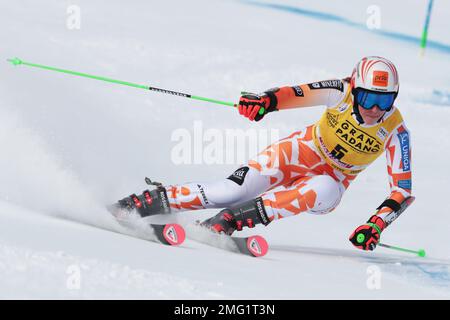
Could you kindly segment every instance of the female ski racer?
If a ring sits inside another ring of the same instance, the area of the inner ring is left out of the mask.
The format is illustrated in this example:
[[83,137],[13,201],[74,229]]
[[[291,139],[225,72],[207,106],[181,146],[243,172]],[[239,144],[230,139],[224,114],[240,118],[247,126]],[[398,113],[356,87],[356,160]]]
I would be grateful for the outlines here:
[[114,206],[115,216],[137,213],[142,217],[157,214],[211,208],[224,208],[216,215],[201,224],[216,232],[230,235],[244,227],[251,228],[258,224],[268,225],[273,221],[306,212],[314,214],[327,214],[337,207],[343,194],[355,178],[384,152],[386,156],[390,190],[390,194],[371,215],[366,223],[358,227],[350,236],[350,240],[358,249],[373,250],[379,241],[381,233],[387,225],[387,220],[399,209],[402,202],[411,195],[411,155],[409,134],[399,110],[394,104],[399,90],[398,72],[392,62],[382,57],[368,56],[359,61],[353,71],[352,77],[270,89],[259,95],[245,94],[240,97],[238,109],[240,114],[250,120],[259,121],[270,112],[325,105],[326,109],[318,121],[269,146],[255,157],[233,172],[228,178],[212,182],[197,182],[178,185],[159,185],[152,191],[147,190],[138,196],[134,194],[119,201]]

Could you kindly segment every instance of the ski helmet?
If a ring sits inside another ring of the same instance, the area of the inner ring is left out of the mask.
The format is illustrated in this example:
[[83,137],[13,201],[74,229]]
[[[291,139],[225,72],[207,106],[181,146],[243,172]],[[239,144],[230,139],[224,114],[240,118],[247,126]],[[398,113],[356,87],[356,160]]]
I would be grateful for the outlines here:
[[[382,57],[374,56],[369,56],[363,58],[358,62],[353,71],[350,82],[354,100],[354,112],[359,122],[364,123],[358,109],[358,94],[363,91],[372,96],[377,93],[381,95],[386,99],[389,94],[391,97],[390,106],[381,110],[390,111],[393,103],[398,94],[399,88],[398,72],[394,64],[390,61]],[[370,104],[368,107],[372,107]]]

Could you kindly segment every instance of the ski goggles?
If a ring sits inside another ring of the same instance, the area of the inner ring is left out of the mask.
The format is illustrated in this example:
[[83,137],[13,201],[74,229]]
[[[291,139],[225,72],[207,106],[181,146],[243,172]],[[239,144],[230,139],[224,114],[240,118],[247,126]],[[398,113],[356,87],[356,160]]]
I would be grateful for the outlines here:
[[371,109],[376,105],[380,110],[384,111],[388,111],[393,105],[393,103],[396,97],[396,93],[392,93],[375,92],[359,89],[358,89],[356,93],[356,102],[362,107],[367,110]]

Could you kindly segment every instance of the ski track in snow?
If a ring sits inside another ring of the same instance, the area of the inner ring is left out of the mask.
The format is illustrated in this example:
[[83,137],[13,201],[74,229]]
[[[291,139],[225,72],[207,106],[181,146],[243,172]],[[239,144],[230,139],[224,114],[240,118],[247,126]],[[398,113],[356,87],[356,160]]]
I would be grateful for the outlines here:
[[1,286],[0,299],[52,299],[56,298],[83,299],[193,299],[200,297],[212,299],[219,299],[224,297],[219,293],[214,291],[213,284],[202,281],[193,281],[180,276],[175,276],[168,273],[132,268],[126,265],[95,259],[84,258],[68,254],[64,252],[46,252],[34,251],[18,247],[0,245],[0,271],[2,278],[0,282]]
[[411,258],[399,255],[372,255],[369,253],[363,253],[346,250],[306,247],[282,246],[271,246],[271,251],[282,251],[300,254],[324,256],[331,260],[340,259],[350,260],[359,263],[378,265],[384,272],[388,272],[397,276],[407,281],[410,281],[425,286],[432,286],[443,290],[443,293],[450,293],[450,260],[417,257]]

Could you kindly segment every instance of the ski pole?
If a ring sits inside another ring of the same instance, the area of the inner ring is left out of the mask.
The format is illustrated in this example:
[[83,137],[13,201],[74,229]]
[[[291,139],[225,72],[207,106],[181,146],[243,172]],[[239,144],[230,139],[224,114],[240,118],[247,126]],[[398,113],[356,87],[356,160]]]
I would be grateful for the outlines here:
[[382,247],[399,251],[411,253],[417,254],[420,257],[425,257],[426,255],[426,253],[424,249],[420,249],[416,251],[417,250],[412,250],[404,248],[394,246],[382,243],[377,244]]
[[[409,196],[401,203],[400,208],[396,211],[394,211],[389,214],[385,217],[386,226],[390,225],[396,219],[414,202],[415,198],[414,196]],[[426,254],[424,249],[421,249],[417,251],[385,244],[379,242],[379,246],[394,250],[416,254],[421,257],[425,257]]]
[[[19,65],[23,65],[42,69],[74,75],[117,84],[124,85],[147,90],[168,94],[174,95],[182,97],[214,103],[229,106],[237,107],[237,104],[230,102],[222,101],[214,99],[184,93],[170,90],[163,89],[145,85],[138,84],[130,82],[119,80],[109,78],[95,75],[88,74],[75,71],[62,69],[49,66],[43,65],[27,62],[16,57],[11,59],[6,60],[11,63],[15,66]],[[260,109],[260,113],[264,113],[264,109]]]
[[[410,205],[414,202],[415,198],[414,196],[409,196],[401,203],[399,209],[395,211],[393,211],[387,215],[385,216],[384,220],[386,224],[386,228],[388,226],[400,216]],[[424,249],[421,249],[417,251],[399,247],[394,246],[382,243],[378,243],[379,246],[394,250],[416,254],[421,257],[425,257],[426,254]],[[362,236],[362,241],[360,242],[364,241],[364,236],[361,232],[358,236]]]

